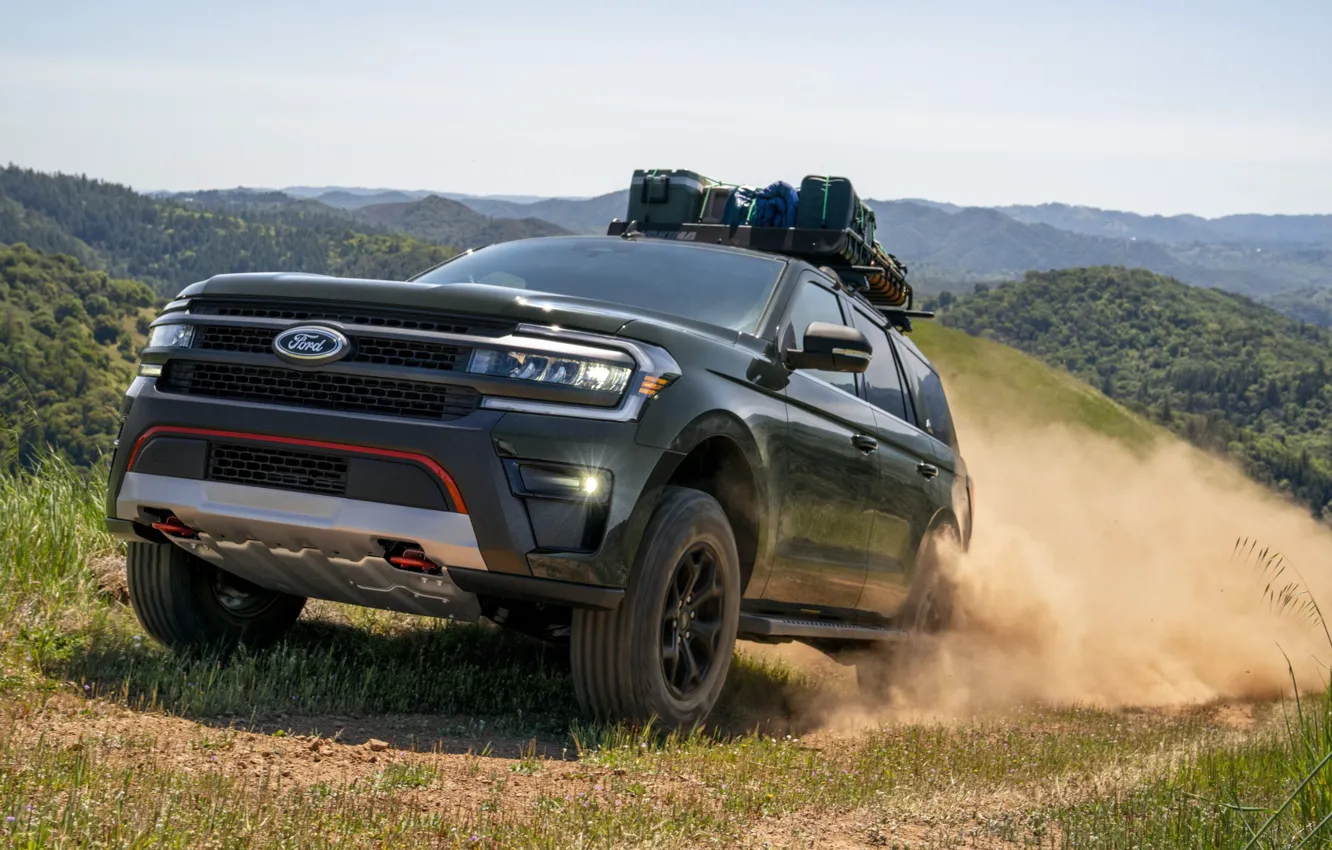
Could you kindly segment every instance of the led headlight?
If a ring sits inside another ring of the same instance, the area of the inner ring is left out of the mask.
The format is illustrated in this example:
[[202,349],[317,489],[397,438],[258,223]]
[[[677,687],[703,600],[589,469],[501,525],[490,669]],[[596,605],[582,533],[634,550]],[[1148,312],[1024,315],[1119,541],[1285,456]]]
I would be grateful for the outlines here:
[[156,326],[152,330],[147,344],[149,348],[163,347],[186,348],[191,346],[194,336],[194,326],[186,324],[165,324]]
[[621,365],[593,360],[542,353],[485,349],[477,349],[472,354],[467,369],[470,373],[524,380],[551,383],[597,391],[619,393],[625,390],[632,369]]

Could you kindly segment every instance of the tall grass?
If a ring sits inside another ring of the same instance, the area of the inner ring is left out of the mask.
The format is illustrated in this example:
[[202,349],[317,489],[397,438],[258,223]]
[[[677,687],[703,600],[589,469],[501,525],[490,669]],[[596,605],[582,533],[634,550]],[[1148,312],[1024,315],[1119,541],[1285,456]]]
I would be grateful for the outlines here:
[[62,613],[90,605],[98,587],[88,564],[94,556],[115,551],[115,543],[103,528],[103,479],[95,472],[78,468],[56,455],[46,455],[30,470],[0,474],[0,635],[7,629],[37,627],[55,621]]
[[[1175,774],[1152,781],[1126,795],[1103,799],[1062,812],[1059,819],[1066,847],[1275,848],[1332,847],[1332,693],[1332,677],[1321,693],[1300,694],[1292,671],[1293,701],[1282,706],[1282,724],[1233,745],[1199,752]],[[1277,614],[1297,618],[1322,631],[1332,649],[1332,634],[1318,604],[1298,574],[1280,553],[1243,539],[1236,544],[1234,560],[1247,562],[1264,581],[1264,597]]]

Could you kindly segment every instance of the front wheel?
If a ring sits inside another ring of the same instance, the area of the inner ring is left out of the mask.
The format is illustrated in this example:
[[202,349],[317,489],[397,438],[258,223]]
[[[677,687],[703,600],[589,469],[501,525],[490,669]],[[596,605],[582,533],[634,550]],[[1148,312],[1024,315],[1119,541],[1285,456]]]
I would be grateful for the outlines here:
[[647,723],[652,718],[666,727],[678,729],[700,724],[714,708],[729,671],[738,629],[741,590],[737,550],[732,529],[719,503],[705,492],[668,486],[649,521],[623,601],[613,612],[575,610],[571,638],[572,671],[579,704],[598,720]]
[[298,619],[306,599],[255,586],[174,545],[135,542],[127,546],[127,583],[131,605],[145,632],[176,651],[216,648],[225,651],[241,643],[258,650],[281,638]]

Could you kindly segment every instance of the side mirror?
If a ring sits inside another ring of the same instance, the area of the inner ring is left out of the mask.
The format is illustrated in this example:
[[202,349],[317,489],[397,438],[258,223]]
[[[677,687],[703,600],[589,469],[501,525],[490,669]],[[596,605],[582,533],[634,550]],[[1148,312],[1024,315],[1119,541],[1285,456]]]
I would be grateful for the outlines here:
[[865,371],[871,359],[872,347],[865,335],[857,329],[843,325],[823,322],[812,322],[805,330],[803,337],[803,350],[787,350],[784,354],[785,365],[792,370],[809,369],[840,372],[861,373]]

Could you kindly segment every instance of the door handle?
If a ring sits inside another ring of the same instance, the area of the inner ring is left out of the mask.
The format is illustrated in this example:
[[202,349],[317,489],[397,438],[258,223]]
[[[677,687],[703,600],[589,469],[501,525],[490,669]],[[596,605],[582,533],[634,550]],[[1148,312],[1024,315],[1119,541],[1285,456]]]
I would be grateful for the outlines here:
[[867,435],[857,434],[850,438],[854,446],[864,453],[869,453],[877,450],[878,446],[878,441],[874,438]]
[[922,462],[918,464],[917,469],[918,473],[927,479],[931,479],[938,475],[939,471],[937,467],[931,464]]

